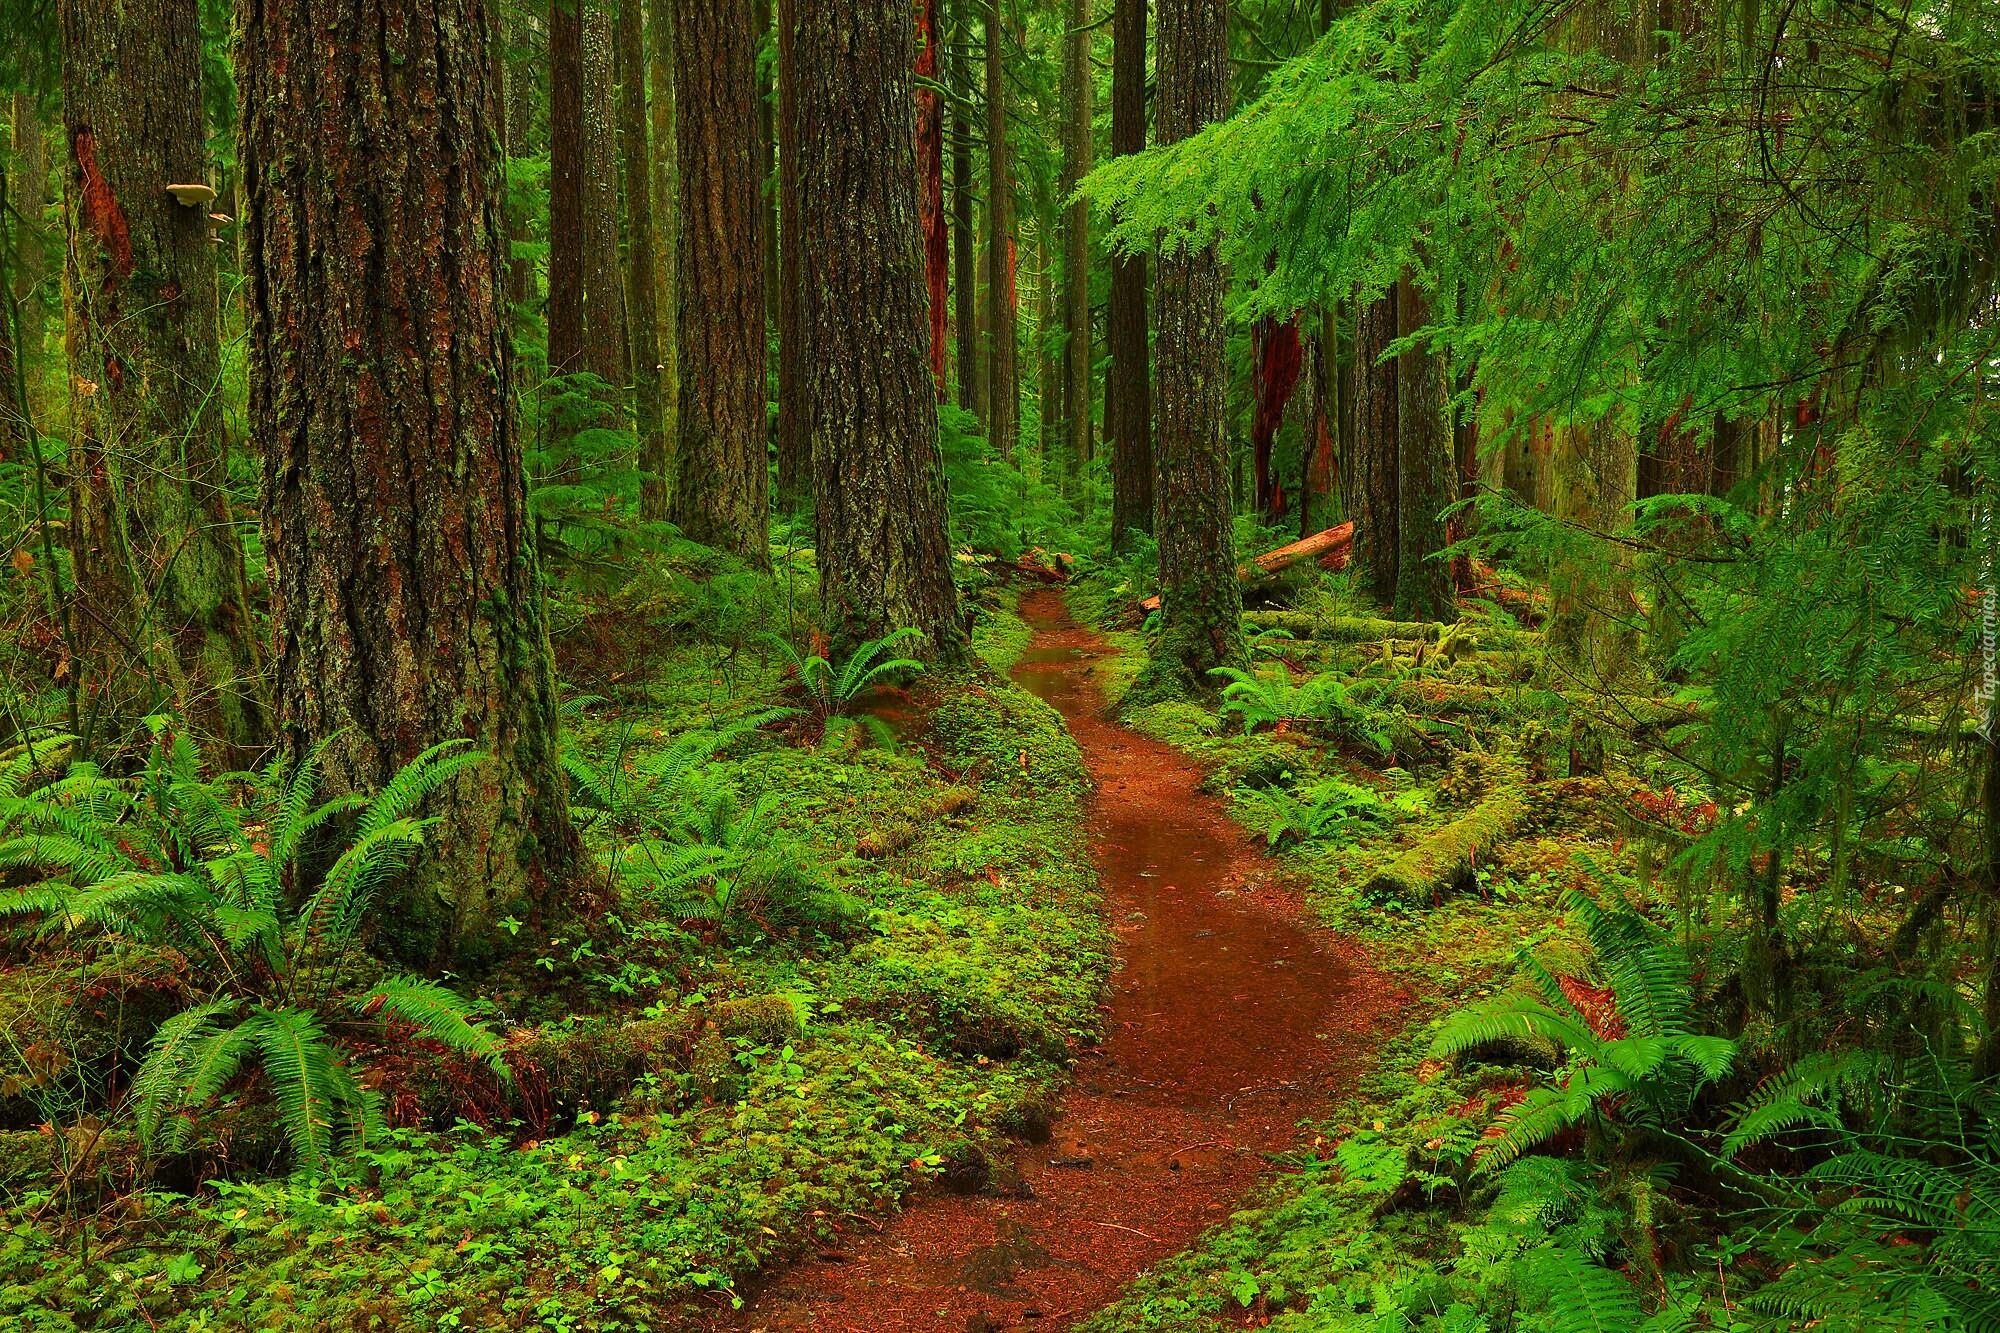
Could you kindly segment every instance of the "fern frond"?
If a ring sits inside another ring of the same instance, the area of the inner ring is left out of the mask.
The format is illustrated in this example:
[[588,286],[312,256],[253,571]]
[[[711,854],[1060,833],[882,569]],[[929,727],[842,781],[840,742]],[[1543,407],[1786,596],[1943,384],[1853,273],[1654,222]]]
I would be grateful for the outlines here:
[[1631,1333],[1644,1318],[1636,1290],[1623,1276],[1589,1261],[1585,1256],[1566,1247],[1557,1246],[1533,1251],[1522,1259],[1522,1266],[1545,1295],[1548,1311],[1554,1318],[1553,1327],[1563,1333]]
[[185,1082],[184,1072],[200,1042],[218,1032],[217,1020],[238,1006],[232,998],[219,998],[192,1007],[170,1017],[156,1030],[134,1079],[129,1096],[134,1107],[142,1141],[151,1144],[164,1114],[182,1105]]
[[418,977],[400,976],[383,980],[356,1003],[365,1014],[377,1009],[415,1027],[422,1035],[456,1053],[483,1060],[504,1080],[511,1080],[511,1070],[503,1058],[504,1043],[487,1028],[473,1019],[465,999],[439,984]]
[[258,1010],[253,1022],[263,1061],[281,1112],[283,1128],[300,1168],[308,1174],[320,1174],[328,1163],[338,1129],[347,1119],[347,1104],[357,1090],[313,1015],[301,1009]]
[[1575,1015],[1558,1013],[1534,998],[1515,993],[1453,1013],[1433,1042],[1429,1052],[1432,1058],[1450,1058],[1493,1043],[1511,1039],[1546,1040],[1568,1049],[1593,1050],[1598,1044],[1595,1034]]
[[402,766],[378,794],[369,801],[358,822],[356,833],[357,842],[364,841],[372,834],[408,818],[432,795],[465,771],[486,761],[485,753],[467,749],[469,740],[455,739],[431,746]]

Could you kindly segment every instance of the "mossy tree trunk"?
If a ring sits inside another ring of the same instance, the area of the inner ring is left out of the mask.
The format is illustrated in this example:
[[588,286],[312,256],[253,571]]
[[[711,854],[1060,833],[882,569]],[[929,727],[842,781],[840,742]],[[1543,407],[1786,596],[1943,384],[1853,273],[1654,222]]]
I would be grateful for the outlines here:
[[[507,941],[497,923],[551,906],[577,852],[556,757],[556,688],[528,519],[504,313],[505,261],[485,6],[478,0],[342,0],[328,9],[252,0],[243,13],[239,63],[249,206],[251,422],[264,447],[265,544],[275,563],[278,725],[284,750],[294,761],[324,745],[326,780],[335,791],[376,789],[426,746],[463,739],[490,757],[432,798],[438,820],[420,859],[379,913],[381,944],[404,959],[477,961]],[[328,30],[371,34],[367,42],[328,43]]]
[[[1127,550],[1133,533],[1151,533],[1153,520],[1152,420],[1147,322],[1147,262],[1144,254],[1112,255],[1107,314],[1107,340],[1111,363],[1106,382],[1105,430],[1110,443],[1112,498],[1111,540],[1114,551]],[[1143,151],[1146,145],[1146,88],[1147,0],[1114,0],[1111,151],[1114,157]]]
[[987,146],[989,174],[987,209],[987,323],[989,338],[985,383],[986,403],[984,422],[989,440],[1004,458],[1012,458],[1019,432],[1019,404],[1012,168],[1007,137],[1007,106],[1004,65],[1006,35],[1000,0],[987,0],[985,23],[985,79]]
[[[1223,275],[1214,246],[1193,249],[1169,234],[1156,264],[1158,419],[1155,446],[1155,515],[1163,627],[1135,693],[1140,697],[1215,690],[1219,683],[1207,673],[1218,666],[1241,666],[1245,656],[1240,630],[1241,596],[1236,570],[1223,408],[1227,379],[1224,361]],[[1228,6],[1220,0],[1162,0],[1157,11],[1157,139],[1163,146],[1178,142],[1229,113]]]
[[748,0],[677,0],[675,36],[679,196],[677,343],[681,353],[677,464],[670,517],[687,537],[742,558],[756,568],[769,568],[769,522],[763,212],[759,177],[756,42]]
[[71,444],[71,547],[85,680],[104,723],[130,724],[137,713],[171,703],[244,762],[270,735],[255,627],[248,608],[241,546],[229,507],[222,424],[216,264],[207,199],[180,203],[168,184],[207,185],[199,17],[194,0],[64,0],[60,7],[65,126],[68,146],[69,336],[76,428]]
[[[1396,371],[1397,396],[1398,573],[1394,603],[1396,616],[1409,621],[1445,621],[1455,619],[1455,589],[1449,562],[1438,557],[1448,544],[1443,512],[1456,498],[1453,441],[1447,419],[1449,386],[1442,355],[1428,347],[1413,347],[1398,355]],[[1430,322],[1430,297],[1407,268],[1396,285],[1398,328],[1412,333]]]
[[963,659],[964,646],[952,569],[937,431],[936,387],[928,360],[928,297],[920,233],[917,165],[911,128],[913,36],[907,0],[792,0],[798,20],[793,37],[799,113],[799,229],[807,281],[801,316],[804,397],[812,446],[822,595],[837,642],[849,644],[907,625],[923,629],[932,655],[947,662]]
[[658,340],[656,238],[653,214],[651,154],[647,110],[647,62],[642,0],[618,0],[617,29],[621,83],[619,93],[619,131],[628,241],[624,274],[635,413],[641,470],[642,512],[663,513],[669,459],[661,397],[661,360]]
[[1356,555],[1354,563],[1378,602],[1389,603],[1395,596],[1399,569],[1398,368],[1395,358],[1383,359],[1382,351],[1398,337],[1397,296],[1393,289],[1377,299],[1356,305],[1353,448],[1342,462],[1342,487],[1347,516],[1356,523]]

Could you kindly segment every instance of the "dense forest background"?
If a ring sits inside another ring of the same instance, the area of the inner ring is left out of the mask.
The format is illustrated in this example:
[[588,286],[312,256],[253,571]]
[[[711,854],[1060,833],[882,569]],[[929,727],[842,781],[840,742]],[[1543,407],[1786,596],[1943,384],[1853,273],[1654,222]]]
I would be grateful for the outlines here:
[[1188,753],[1322,920],[1361,942],[1408,993],[1407,1026],[1233,1221],[1160,1251],[1098,1329],[2000,1328],[2000,544],[1996,544],[2000,4],[1824,0],[440,0],[4,0],[0,298],[0,1315],[24,1328],[678,1327],[729,1319],[755,1281],[849,1225],[939,1189],[1002,1190],[1013,1146],[1047,1136],[1113,961],[1087,849],[1086,769],[1057,715],[1005,679],[1032,638],[1021,591],[1046,587],[1121,651],[1100,681],[1128,725]]

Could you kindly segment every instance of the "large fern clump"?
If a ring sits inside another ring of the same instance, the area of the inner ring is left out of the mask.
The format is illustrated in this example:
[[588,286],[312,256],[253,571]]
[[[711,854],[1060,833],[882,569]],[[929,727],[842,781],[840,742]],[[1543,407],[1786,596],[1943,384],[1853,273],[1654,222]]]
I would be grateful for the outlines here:
[[190,1146],[202,1112],[259,1068],[280,1111],[283,1131],[298,1168],[315,1174],[327,1168],[342,1142],[367,1134],[379,1121],[378,1098],[358,1081],[349,1055],[355,1040],[381,1038],[390,1022],[508,1076],[499,1040],[475,1019],[465,1001],[445,987],[415,976],[389,976],[360,987],[352,979],[367,970],[363,923],[380,890],[409,865],[433,821],[417,813],[431,795],[484,758],[454,741],[423,751],[375,794],[349,793],[319,801],[320,750],[289,768],[275,761],[257,773],[207,780],[196,745],[162,720],[142,772],[127,779],[78,761],[47,781],[47,755],[65,753],[61,739],[0,766],[0,867],[35,874],[35,882],[0,894],[0,916],[39,915],[43,929],[112,948],[162,953],[183,962],[189,1005],[158,1027],[123,1100],[149,1149],[172,1153]]
[[1655,926],[1629,907],[1608,908],[1574,889],[1565,896],[1565,907],[1588,939],[1609,988],[1610,1009],[1593,1004],[1589,1013],[1577,1001],[1583,990],[1554,975],[1525,950],[1518,960],[1526,987],[1454,1014],[1433,1042],[1433,1057],[1457,1056],[1495,1045],[1552,1047],[1560,1057],[1554,1074],[1501,1114],[1493,1138],[1481,1154],[1484,1170],[1496,1170],[1573,1127],[1603,1130],[1613,1123],[1664,1128],[1680,1123],[1701,1088],[1727,1074],[1736,1059],[1732,1041],[1696,1031],[1688,960]]
[[777,799],[769,793],[746,801],[736,775],[717,759],[726,749],[790,710],[765,710],[722,727],[688,732],[649,753],[638,753],[633,728],[621,728],[602,757],[594,760],[573,746],[565,747],[561,762],[570,780],[573,814],[580,828],[603,833],[612,844],[602,858],[608,884],[639,894],[668,917],[712,931],[764,907],[827,894],[826,886],[809,866],[802,846],[774,824]]

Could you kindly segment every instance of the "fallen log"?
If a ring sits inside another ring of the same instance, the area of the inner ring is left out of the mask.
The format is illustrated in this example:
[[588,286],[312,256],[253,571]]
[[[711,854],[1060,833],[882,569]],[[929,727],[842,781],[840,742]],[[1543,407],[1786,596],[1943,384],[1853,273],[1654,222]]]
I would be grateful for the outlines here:
[[1456,820],[1412,846],[1369,879],[1362,890],[1365,897],[1413,907],[1430,905],[1447,891],[1472,887],[1476,853],[1506,838],[1526,820],[1531,810],[1526,796],[1516,790],[1493,795]]
[[[1336,570],[1344,567],[1352,553],[1354,526],[1351,520],[1268,552],[1238,566],[1237,573],[1240,582],[1251,583],[1281,572],[1305,560],[1314,559],[1325,569]],[[1140,603],[1141,609],[1149,612],[1159,608],[1162,599],[1155,594]]]
[[[1367,643],[1391,640],[1401,643],[1436,643],[1446,627],[1437,622],[1404,622],[1372,617],[1326,617],[1298,611],[1253,611],[1245,614],[1245,622],[1259,629],[1283,629],[1297,639],[1336,643]],[[1535,633],[1498,626],[1481,624],[1461,626],[1456,637],[1470,640],[1472,651],[1517,650],[1531,646],[1539,639]]]

